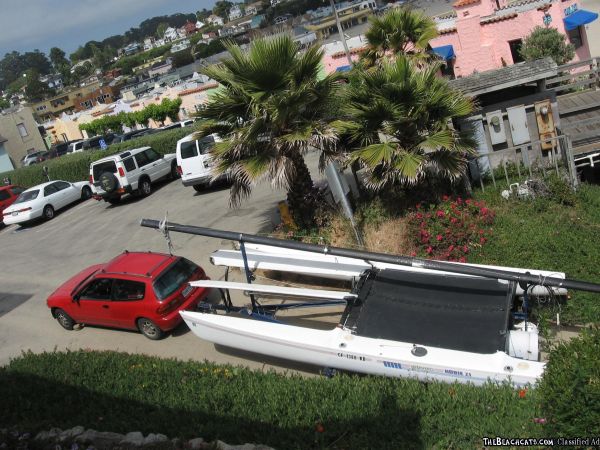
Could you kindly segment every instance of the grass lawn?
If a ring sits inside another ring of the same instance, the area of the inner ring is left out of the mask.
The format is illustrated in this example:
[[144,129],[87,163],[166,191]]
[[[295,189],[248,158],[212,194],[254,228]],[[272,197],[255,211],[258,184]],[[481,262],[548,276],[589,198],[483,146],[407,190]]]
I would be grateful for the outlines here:
[[[565,272],[568,278],[571,278],[600,283],[600,186],[583,184],[576,194],[574,206],[568,206],[548,199],[528,200],[504,200],[497,190],[488,189],[484,192],[479,191],[474,194],[477,199],[484,200],[489,207],[496,212],[496,218],[493,228],[493,235],[485,245],[472,253],[469,262],[493,264],[517,267],[526,267]],[[571,298],[561,310],[561,323],[584,324],[600,321],[600,295],[586,292],[570,291]]]

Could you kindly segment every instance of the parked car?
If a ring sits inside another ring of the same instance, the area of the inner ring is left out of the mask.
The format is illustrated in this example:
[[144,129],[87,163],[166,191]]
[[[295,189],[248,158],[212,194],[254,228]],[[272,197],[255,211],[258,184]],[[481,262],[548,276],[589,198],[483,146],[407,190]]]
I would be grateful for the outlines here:
[[54,216],[56,211],[65,207],[79,200],[90,198],[92,194],[91,186],[87,181],[72,183],[60,180],[43,183],[23,191],[14,202],[14,203],[3,211],[3,220],[6,225],[28,222],[38,218],[43,218],[50,221]]
[[35,151],[24,156],[21,161],[22,166],[28,166],[42,161],[44,157],[43,155],[48,152],[42,151]]
[[195,120],[189,119],[187,120],[181,121],[180,124],[182,128],[187,127],[193,125],[194,121]]
[[83,150],[83,140],[78,140],[80,141],[74,141],[70,143],[68,149],[68,153],[75,153],[82,152]]
[[59,157],[64,155],[68,153],[69,146],[70,142],[59,142],[61,143],[57,143],[52,146],[49,152],[51,158]]
[[138,134],[141,133],[141,130],[134,130],[121,134],[116,134],[114,138],[113,143],[118,143],[127,141],[137,137]]
[[123,329],[138,330],[145,336],[154,340],[160,339],[164,334],[179,325],[183,321],[178,311],[198,308],[197,304],[215,292],[210,289],[189,286],[189,281],[209,279],[201,267],[182,257],[150,252],[126,252],[106,263],[92,266],[82,271],[64,283],[48,297],[47,303],[52,315],[64,329],[72,330],[76,323],[104,326]]
[[159,180],[169,176],[174,179],[178,177],[175,154],[161,155],[149,146],[126,151],[120,154],[111,155],[91,163],[90,168],[90,182],[94,187],[95,193],[94,197],[98,200],[102,199],[112,204],[118,203],[123,195],[137,193],[143,196],[149,195],[152,189],[151,184]]
[[148,128],[143,130],[142,130],[137,133],[133,136],[133,138],[137,138],[140,137],[157,133],[161,130],[153,128]]
[[216,142],[222,141],[217,135],[213,134],[200,139],[195,139],[193,133],[177,141],[176,153],[177,161],[177,169],[182,180],[183,186],[193,186],[194,189],[199,192],[212,183],[227,178],[229,174],[223,174],[217,179],[213,181],[212,164],[212,160],[210,151]]
[[178,122],[163,126],[157,129],[160,131],[165,131],[178,128],[181,128],[182,126],[179,121]]
[[19,186],[8,184],[10,185],[6,185],[0,186],[0,223],[2,223],[3,216],[2,215],[4,210],[15,202],[18,197],[25,189]]
[[83,150],[91,150],[98,149],[102,148],[101,141],[104,141],[105,145],[109,145],[113,142],[115,135],[112,133],[107,133],[109,134],[99,136],[95,136],[83,141]]

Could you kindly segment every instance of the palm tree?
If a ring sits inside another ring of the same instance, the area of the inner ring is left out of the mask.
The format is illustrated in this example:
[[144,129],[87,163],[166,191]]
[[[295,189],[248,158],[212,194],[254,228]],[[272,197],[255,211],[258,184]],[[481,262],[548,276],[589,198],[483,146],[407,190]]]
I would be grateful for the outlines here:
[[203,71],[206,75],[220,83],[221,89],[214,94],[197,116],[207,121],[200,131],[201,135],[216,133],[223,138],[223,142],[216,144],[213,153],[216,162],[215,177],[229,170],[233,180],[230,198],[231,206],[237,206],[241,199],[249,195],[254,185],[262,179],[268,179],[275,188],[287,189],[289,207],[298,226],[311,228],[317,201],[310,173],[304,160],[304,153],[313,148],[321,152],[320,169],[337,151],[337,137],[328,120],[337,91],[336,75],[330,75],[320,80],[318,76],[323,53],[314,47],[301,54],[290,36],[285,36],[255,40],[247,53],[231,42],[226,45],[230,58]]
[[376,191],[396,185],[413,185],[432,174],[454,180],[464,173],[466,161],[465,155],[474,151],[474,143],[470,134],[457,131],[451,126],[452,119],[469,116],[473,109],[472,101],[459,92],[451,88],[446,80],[437,76],[440,64],[434,63],[423,67],[409,57],[400,55],[393,61],[386,61],[368,71],[357,71],[352,74],[345,98],[347,120],[339,121],[334,124],[342,135],[348,136],[354,150],[350,154],[350,161],[358,161],[367,171],[367,187]]
[[363,54],[362,59],[368,68],[383,60],[386,56],[400,54],[412,54],[422,57],[426,57],[430,41],[438,35],[437,28],[433,20],[422,12],[405,7],[394,9],[382,16],[372,18],[370,27],[366,34],[366,38],[368,42],[367,50]]

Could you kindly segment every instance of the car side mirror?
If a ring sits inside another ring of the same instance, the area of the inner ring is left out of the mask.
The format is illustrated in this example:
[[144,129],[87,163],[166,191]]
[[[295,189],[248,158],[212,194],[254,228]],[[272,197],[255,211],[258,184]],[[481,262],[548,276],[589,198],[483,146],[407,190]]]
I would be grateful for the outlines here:
[[75,294],[72,299],[73,304],[74,303],[78,303],[80,298],[80,294]]

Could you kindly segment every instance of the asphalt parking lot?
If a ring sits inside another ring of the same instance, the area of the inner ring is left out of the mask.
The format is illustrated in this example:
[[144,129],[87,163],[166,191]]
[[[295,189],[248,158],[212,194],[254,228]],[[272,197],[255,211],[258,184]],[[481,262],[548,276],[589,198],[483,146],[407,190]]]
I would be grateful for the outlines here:
[[[35,352],[70,349],[115,350],[183,359],[205,360],[242,364],[252,367],[264,367],[267,359],[226,349],[215,349],[214,345],[197,339],[183,324],[161,341],[151,341],[138,333],[87,326],[75,331],[66,331],[52,318],[45,302],[48,295],[70,277],[87,266],[105,262],[125,250],[147,250],[167,252],[167,245],[162,235],[156,230],[143,228],[138,224],[141,218],[162,219],[168,211],[169,221],[250,233],[269,232],[278,221],[277,203],[285,197],[285,192],[273,190],[267,182],[257,186],[252,195],[239,209],[229,209],[228,204],[229,190],[223,186],[198,194],[190,187],[183,187],[180,180],[157,184],[149,197],[124,199],[120,205],[112,206],[102,201],[88,200],[59,212],[53,220],[22,227],[16,225],[0,228],[0,366],[29,349]],[[210,265],[208,258],[211,252],[221,247],[230,248],[230,243],[208,238],[174,233],[172,237],[175,254],[184,256],[201,265],[212,279],[222,278],[224,269]],[[310,154],[308,162],[312,172],[316,173],[317,157]],[[302,368],[287,364],[288,368]]]

